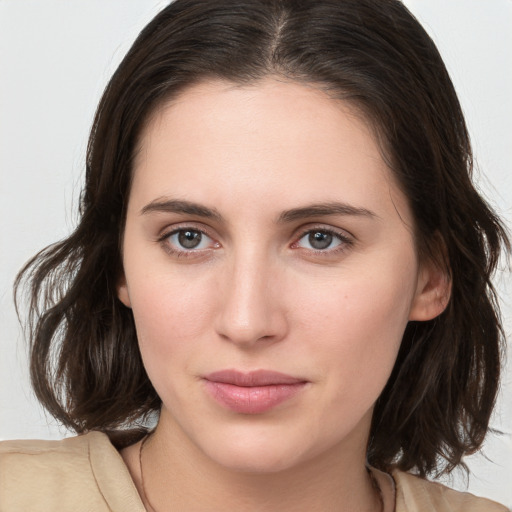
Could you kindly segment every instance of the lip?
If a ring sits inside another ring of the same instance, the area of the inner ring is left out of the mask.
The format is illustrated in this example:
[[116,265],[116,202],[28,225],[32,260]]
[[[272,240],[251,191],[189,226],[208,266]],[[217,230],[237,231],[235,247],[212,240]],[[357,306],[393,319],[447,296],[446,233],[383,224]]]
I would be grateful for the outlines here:
[[305,387],[308,381],[278,372],[266,370],[258,370],[246,373],[231,369],[211,373],[204,378],[207,391],[220,405],[240,414],[260,414],[270,410],[293,397]]

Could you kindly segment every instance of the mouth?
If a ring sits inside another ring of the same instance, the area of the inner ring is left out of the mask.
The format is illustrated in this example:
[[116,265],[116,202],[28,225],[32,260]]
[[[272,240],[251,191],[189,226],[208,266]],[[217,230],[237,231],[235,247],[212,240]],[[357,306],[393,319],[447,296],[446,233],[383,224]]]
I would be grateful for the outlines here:
[[259,370],[247,373],[234,370],[223,370],[208,375],[204,378],[207,390],[212,398],[223,407],[241,414],[260,414],[270,410],[282,403],[291,399],[305,387],[308,381],[281,373],[267,370]]

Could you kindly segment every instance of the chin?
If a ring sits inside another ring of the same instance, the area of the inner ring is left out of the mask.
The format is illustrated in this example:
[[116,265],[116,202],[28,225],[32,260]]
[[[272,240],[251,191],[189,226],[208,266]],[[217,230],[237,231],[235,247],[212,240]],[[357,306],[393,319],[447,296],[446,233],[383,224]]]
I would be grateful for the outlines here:
[[285,450],[270,446],[244,446],[243,447],[233,446],[227,447],[223,450],[216,449],[207,455],[219,465],[227,470],[242,473],[262,474],[282,472],[294,467],[300,462],[301,458],[297,452],[293,453],[289,453]]
[[199,444],[200,448],[207,457],[215,463],[227,470],[244,473],[258,473],[262,474],[280,472],[295,468],[313,459],[324,451],[324,446],[318,446],[313,441],[311,434],[294,436],[290,429],[270,429],[257,432],[253,429],[232,429],[231,432],[218,435],[213,434],[209,439],[203,439],[203,443]]

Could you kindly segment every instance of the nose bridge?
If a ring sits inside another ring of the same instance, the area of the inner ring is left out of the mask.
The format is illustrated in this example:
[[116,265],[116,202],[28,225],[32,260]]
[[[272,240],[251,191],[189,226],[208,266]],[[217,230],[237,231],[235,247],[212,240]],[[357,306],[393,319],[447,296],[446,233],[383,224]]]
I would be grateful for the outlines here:
[[225,273],[222,277],[222,297],[217,328],[219,335],[235,343],[249,345],[261,339],[276,340],[283,336],[286,324],[279,295],[275,293],[276,279],[276,267],[267,251],[259,247],[247,246],[234,252],[225,268]]

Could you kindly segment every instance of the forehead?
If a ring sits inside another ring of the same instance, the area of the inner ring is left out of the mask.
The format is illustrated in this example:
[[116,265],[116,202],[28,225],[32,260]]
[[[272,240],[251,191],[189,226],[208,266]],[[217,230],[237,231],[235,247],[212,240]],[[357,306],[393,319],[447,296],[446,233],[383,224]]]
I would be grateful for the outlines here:
[[259,193],[270,205],[278,202],[285,208],[295,208],[297,202],[347,201],[357,203],[363,201],[388,207],[390,198],[403,212],[404,218],[408,217],[406,202],[384,160],[372,126],[354,106],[345,101],[334,99],[317,87],[269,78],[248,86],[217,80],[194,85],[155,111],[142,133],[134,167],[133,192],[149,201],[152,195],[185,195],[193,192],[195,201],[221,204],[230,193],[238,194],[244,189],[250,191],[247,198],[254,202]]
[[[236,143],[237,138],[248,133],[260,136],[267,132],[269,148],[295,141],[298,137],[317,142],[323,141],[327,146],[334,138],[342,150],[339,138],[339,130],[344,128],[342,119],[348,117],[354,120],[354,126],[365,138],[373,140],[374,126],[361,111],[348,101],[337,99],[315,85],[268,77],[247,85],[241,85],[221,79],[201,82],[188,87],[175,97],[155,109],[145,126],[140,137],[140,149],[148,148],[154,134],[159,131],[171,128],[171,124],[180,125],[174,134],[174,138],[196,137],[207,134],[212,143]],[[262,141],[254,137],[254,143],[260,145]],[[320,122],[323,130],[318,130]]]

